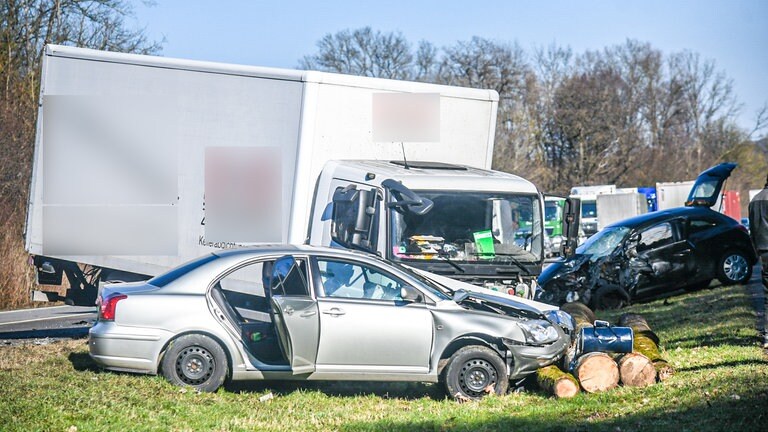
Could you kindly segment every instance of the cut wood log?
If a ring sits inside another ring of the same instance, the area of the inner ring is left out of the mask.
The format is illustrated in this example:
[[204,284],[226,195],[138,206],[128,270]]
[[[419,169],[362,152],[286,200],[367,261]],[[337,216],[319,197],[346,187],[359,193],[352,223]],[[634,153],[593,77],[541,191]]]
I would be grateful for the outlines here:
[[645,356],[637,352],[633,352],[622,355],[619,359],[618,364],[621,383],[626,386],[642,387],[656,383],[657,372],[652,362]]
[[674,375],[674,368],[662,357],[658,346],[660,339],[650,328],[646,320],[640,314],[623,314],[619,319],[619,324],[631,327],[634,333],[634,351],[644,355],[652,362],[657,373],[657,377],[659,381],[663,381]]
[[606,391],[615,388],[619,382],[619,369],[617,364],[612,357],[607,354],[599,352],[591,352],[583,355],[577,359],[574,369],[574,374],[585,391],[591,393]]
[[537,382],[540,388],[558,398],[569,398],[574,396],[580,392],[579,384],[575,377],[571,374],[563,371],[555,365],[551,365],[537,370]]
[[581,324],[587,324],[592,325],[596,319],[595,313],[587,306],[580,302],[572,302],[563,304],[561,307],[562,310],[570,314],[574,319],[579,327],[581,327],[580,323]]

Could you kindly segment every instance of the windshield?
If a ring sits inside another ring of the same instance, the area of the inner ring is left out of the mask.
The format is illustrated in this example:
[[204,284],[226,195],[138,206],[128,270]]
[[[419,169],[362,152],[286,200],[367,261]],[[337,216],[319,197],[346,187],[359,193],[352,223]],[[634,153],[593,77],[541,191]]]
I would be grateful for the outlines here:
[[449,259],[456,262],[486,263],[513,262],[517,261],[537,262],[541,259],[543,246],[540,202],[536,194],[513,194],[486,192],[448,191],[414,191],[421,197],[431,200],[435,206],[426,214],[418,215],[398,207],[391,208],[392,237],[393,259],[402,261],[434,259]]
[[553,222],[560,221],[561,217],[561,207],[558,201],[551,201],[547,200],[549,201],[545,201],[545,222]]
[[581,214],[582,218],[593,218],[597,216],[596,201],[581,201]]
[[592,260],[609,255],[623,240],[630,231],[628,227],[609,227],[599,232],[592,236],[583,244],[576,249],[576,253],[580,254],[591,255]]

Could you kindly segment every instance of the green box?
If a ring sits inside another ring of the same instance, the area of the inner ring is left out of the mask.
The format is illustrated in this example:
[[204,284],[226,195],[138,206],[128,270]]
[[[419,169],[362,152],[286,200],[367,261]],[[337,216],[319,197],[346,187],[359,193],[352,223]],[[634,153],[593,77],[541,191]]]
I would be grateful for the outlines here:
[[484,231],[480,231],[473,233],[474,238],[477,251],[478,255],[482,258],[489,259],[495,257],[494,240],[491,230],[486,230]]

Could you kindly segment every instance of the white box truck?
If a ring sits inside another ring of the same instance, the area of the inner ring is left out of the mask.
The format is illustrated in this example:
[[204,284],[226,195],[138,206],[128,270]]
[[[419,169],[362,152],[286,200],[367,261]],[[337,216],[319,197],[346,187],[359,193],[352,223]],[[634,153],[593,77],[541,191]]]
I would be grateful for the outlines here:
[[[636,216],[647,213],[648,209],[647,201],[644,194],[639,193],[635,190],[634,192],[630,192],[610,194],[602,194],[596,196],[596,204],[598,217],[597,226],[598,231],[613,223]],[[622,188],[625,190],[631,188]]]
[[695,181],[670,182],[660,182],[656,183],[657,199],[658,210],[662,210],[684,206],[690,192],[695,182]]
[[98,282],[137,279],[157,274],[213,249],[274,242],[340,246],[368,251],[389,259],[496,289],[531,293],[543,262],[543,196],[531,182],[514,175],[490,170],[498,100],[496,91],[463,88],[326,73],[243,66],[114,53],[50,45],[44,51],[39,111],[25,241],[42,284],[57,284],[64,274],[71,285],[66,302],[92,303]]

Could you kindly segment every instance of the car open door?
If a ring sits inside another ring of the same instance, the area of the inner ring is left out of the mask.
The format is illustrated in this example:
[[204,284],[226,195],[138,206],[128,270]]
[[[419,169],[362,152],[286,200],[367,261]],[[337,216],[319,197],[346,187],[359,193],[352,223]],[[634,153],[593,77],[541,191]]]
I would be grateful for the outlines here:
[[279,259],[274,263],[270,285],[272,310],[273,318],[281,350],[290,364],[294,375],[314,372],[319,340],[319,320],[317,303],[310,294],[307,267],[306,261],[287,256]]
[[704,171],[699,174],[685,203],[687,207],[697,206],[714,207],[719,201],[723,185],[737,164],[733,163],[721,163]]

